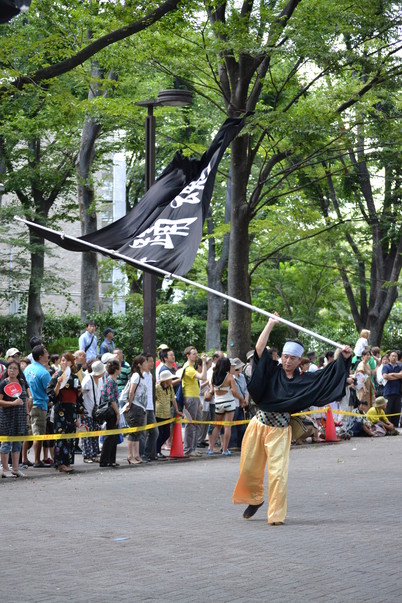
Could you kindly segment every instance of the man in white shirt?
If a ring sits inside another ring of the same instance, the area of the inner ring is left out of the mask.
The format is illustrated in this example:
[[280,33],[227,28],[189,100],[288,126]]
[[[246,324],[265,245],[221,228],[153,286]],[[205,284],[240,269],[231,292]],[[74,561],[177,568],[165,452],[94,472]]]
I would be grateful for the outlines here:
[[79,338],[79,350],[86,352],[86,362],[96,358],[98,354],[97,342],[97,338],[95,334],[96,324],[94,320],[89,320],[86,324],[86,330]]
[[[147,417],[147,425],[156,423],[154,408],[154,381],[152,372],[154,368],[154,359],[151,354],[143,353],[148,362],[148,371],[143,373],[144,380],[147,388],[148,400],[146,409]],[[148,462],[156,459],[156,444],[159,433],[158,427],[155,427],[141,432],[140,441],[140,455],[143,461]]]
[[314,351],[310,351],[307,353],[307,357],[310,361],[309,367],[307,372],[315,372],[319,369],[318,368],[315,363],[316,358],[316,354]]

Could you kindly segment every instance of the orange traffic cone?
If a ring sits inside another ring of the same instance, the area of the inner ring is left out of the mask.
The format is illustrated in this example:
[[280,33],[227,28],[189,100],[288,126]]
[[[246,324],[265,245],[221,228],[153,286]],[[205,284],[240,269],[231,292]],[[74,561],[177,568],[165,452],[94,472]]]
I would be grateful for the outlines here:
[[326,418],[325,441],[327,442],[331,442],[340,441],[340,440],[337,436],[331,407],[327,408]]
[[[184,457],[182,437],[182,426],[180,422],[175,422],[174,427],[173,433],[172,442],[170,453],[170,457],[175,457],[177,458]],[[176,418],[180,417],[178,414]]]

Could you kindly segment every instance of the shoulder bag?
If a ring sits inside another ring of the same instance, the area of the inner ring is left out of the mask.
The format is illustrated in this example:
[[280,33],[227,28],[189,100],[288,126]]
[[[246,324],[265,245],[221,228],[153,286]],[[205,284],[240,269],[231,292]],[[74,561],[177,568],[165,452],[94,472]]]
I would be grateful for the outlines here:
[[184,400],[183,387],[182,385],[185,372],[186,369],[184,369],[181,377],[181,381],[176,391],[175,396],[177,402],[178,408],[181,412],[183,410]]

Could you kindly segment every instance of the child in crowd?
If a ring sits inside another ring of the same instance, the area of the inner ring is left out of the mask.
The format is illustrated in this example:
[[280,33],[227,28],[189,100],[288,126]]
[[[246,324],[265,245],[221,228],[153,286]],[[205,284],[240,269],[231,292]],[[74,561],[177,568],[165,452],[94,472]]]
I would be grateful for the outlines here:
[[359,404],[358,408],[354,412],[354,416],[350,416],[348,420],[346,430],[349,435],[353,437],[359,437],[366,436],[373,437],[374,433],[372,427],[372,423],[368,419],[366,415],[369,409],[368,401],[363,400]]
[[368,340],[370,335],[370,331],[366,329],[363,329],[360,333],[359,339],[357,341],[355,345],[354,350],[355,361],[357,362],[361,360],[361,357],[364,350],[369,347],[369,345]]
[[394,425],[389,421],[385,413],[385,409],[387,405],[387,400],[383,396],[379,396],[381,397],[376,398],[373,406],[367,412],[366,416],[369,421],[375,425],[379,425],[385,429],[388,435],[399,435],[399,433],[396,429]]

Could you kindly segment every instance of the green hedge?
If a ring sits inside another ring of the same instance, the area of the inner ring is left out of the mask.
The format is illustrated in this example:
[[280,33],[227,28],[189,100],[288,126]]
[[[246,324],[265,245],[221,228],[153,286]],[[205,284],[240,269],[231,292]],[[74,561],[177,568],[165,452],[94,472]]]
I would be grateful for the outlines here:
[[[183,361],[182,353],[186,346],[190,344],[204,351],[206,325],[205,321],[186,316],[180,304],[157,306],[157,317],[156,342],[169,344],[174,351],[178,361]],[[97,335],[99,345],[103,339],[103,330],[107,327],[111,327],[117,331],[115,338],[116,345],[123,349],[126,358],[130,363],[135,355],[142,351],[142,308],[134,307],[129,307],[125,315],[114,315],[111,310],[103,313],[96,313],[91,316],[97,323]],[[68,350],[75,351],[78,346],[78,337],[86,329],[79,315],[67,315],[57,316],[52,312],[45,316],[43,339],[50,353],[61,352]],[[6,350],[11,347],[16,347],[22,351],[31,352],[25,349],[26,317],[19,315],[0,316],[0,342]]]
[[[157,313],[156,340],[158,344],[163,343],[171,346],[179,362],[183,361],[183,351],[187,345],[193,345],[200,351],[205,350],[206,321],[187,314],[185,306],[178,304],[157,305]],[[111,310],[91,316],[97,323],[98,343],[102,341],[103,330],[109,326],[117,331],[115,338],[116,345],[122,348],[129,363],[136,354],[142,351],[142,308],[131,304],[124,315],[113,315]],[[78,346],[78,336],[86,329],[79,315],[68,315],[56,316],[53,312],[45,316],[43,339],[51,353],[68,350],[75,351]],[[5,351],[11,347],[16,347],[22,351],[25,351],[26,317],[18,314],[0,316],[0,341]],[[392,318],[386,325],[382,345],[383,350],[402,347],[401,334],[402,311],[399,307]],[[324,324],[321,333],[335,340],[354,343],[358,335],[341,328],[342,322],[339,329],[330,328],[328,334]],[[262,328],[265,324],[265,319],[253,316],[251,340],[254,345]],[[288,334],[286,327],[278,327],[273,333],[270,344],[279,347]],[[221,348],[226,349],[228,322],[223,320],[221,334]],[[308,338],[302,337],[306,346],[310,345],[321,352],[326,346]]]

